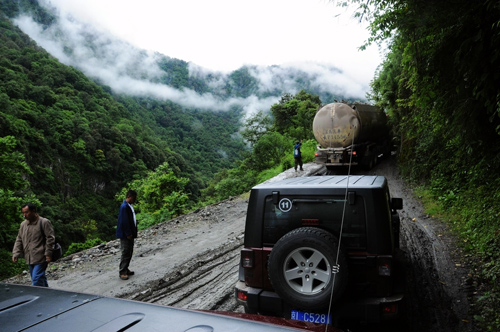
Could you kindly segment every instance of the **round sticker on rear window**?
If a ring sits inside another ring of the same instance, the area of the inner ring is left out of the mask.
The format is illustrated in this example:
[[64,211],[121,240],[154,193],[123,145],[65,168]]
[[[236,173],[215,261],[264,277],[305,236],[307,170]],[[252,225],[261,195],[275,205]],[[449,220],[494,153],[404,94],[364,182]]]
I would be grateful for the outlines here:
[[279,201],[279,208],[282,212],[286,212],[290,211],[292,207],[292,203],[290,199],[286,198],[284,198]]

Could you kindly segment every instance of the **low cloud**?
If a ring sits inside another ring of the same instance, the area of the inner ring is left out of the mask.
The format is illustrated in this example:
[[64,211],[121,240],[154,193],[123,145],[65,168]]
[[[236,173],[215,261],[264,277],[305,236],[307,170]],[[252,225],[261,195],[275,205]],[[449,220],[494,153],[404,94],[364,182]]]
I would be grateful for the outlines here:
[[[200,94],[190,89],[179,90],[169,86],[148,81],[161,78],[163,73],[157,63],[159,55],[154,53],[136,49],[131,45],[126,43],[98,33],[88,26],[80,23],[69,17],[61,17],[58,24],[45,29],[28,16],[21,16],[13,21],[22,30],[62,63],[77,68],[90,77],[96,78],[104,84],[109,86],[117,93],[143,97],[151,97],[162,100],[169,100],[184,107],[218,111],[226,111],[235,105],[241,107],[250,114],[262,109],[269,109],[271,105],[277,101],[279,97],[271,97],[263,99],[253,96],[246,98],[232,98],[224,100],[209,93]],[[217,80],[212,80],[210,84],[215,88],[222,87],[228,75],[220,73]],[[190,66],[195,75],[197,70],[199,75],[207,75],[201,67]]]
[[[21,16],[13,21],[16,25],[61,62],[75,68],[109,86],[114,92],[136,96],[151,97],[162,100],[169,100],[184,107],[218,111],[225,111],[236,105],[242,108],[248,117],[261,110],[266,111],[281,98],[276,96],[263,98],[253,95],[246,98],[236,98],[224,99],[209,93],[201,94],[189,89],[176,89],[167,85],[153,82],[159,81],[164,73],[157,64],[162,55],[152,52],[138,49],[101,31],[97,31],[91,26],[80,22],[68,15],[60,15],[57,23],[45,28],[35,22],[28,16]],[[297,79],[306,77],[309,86],[316,87],[317,91],[322,91],[354,98],[362,98],[367,88],[351,77],[335,68],[317,63],[293,63],[284,65],[264,67],[258,66],[249,66],[249,73],[258,81],[258,93],[281,91],[293,94],[298,90]],[[214,72],[189,62],[189,72],[191,76],[210,78],[207,82],[213,90],[223,90],[228,80],[228,73]]]
[[347,74],[336,68],[331,66],[313,62],[297,62],[278,66],[260,67],[253,67],[250,73],[260,81],[259,88],[261,92],[270,91],[277,88],[294,93],[298,92],[296,80],[306,77],[310,86],[315,88],[320,92],[328,92],[352,98],[363,98],[367,87],[360,83],[355,77],[351,77]]

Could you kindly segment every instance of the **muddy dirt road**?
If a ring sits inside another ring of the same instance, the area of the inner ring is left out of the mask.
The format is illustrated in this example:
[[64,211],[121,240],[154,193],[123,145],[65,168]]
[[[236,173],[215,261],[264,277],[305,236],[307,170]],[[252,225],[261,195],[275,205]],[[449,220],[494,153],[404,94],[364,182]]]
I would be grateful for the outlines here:
[[472,281],[467,264],[463,258],[463,254],[457,245],[457,240],[446,225],[429,217],[412,191],[400,177],[393,160],[384,160],[371,173],[384,176],[388,179],[391,195],[395,197],[402,197],[404,209],[400,211],[401,225],[401,247],[407,253],[407,278],[408,282],[407,311],[407,322],[408,330],[415,331],[441,331],[445,332],[460,331],[478,331],[469,315],[469,299],[473,294]]
[[[237,197],[209,206],[140,232],[130,268],[136,272],[127,282],[118,278],[119,253],[119,241],[113,241],[65,258],[56,263],[51,263],[48,270],[49,287],[130,299],[185,308],[242,312],[242,308],[234,301],[233,288],[237,280],[239,255],[243,242],[243,234],[247,203],[245,197]],[[469,306],[468,297],[473,292],[468,275],[468,270],[449,230],[438,222],[426,216],[421,205],[397,173],[392,159],[382,161],[368,173],[388,177],[392,197],[404,198],[404,208],[401,212],[402,231],[401,246],[407,251],[408,296],[409,314],[405,321],[404,331],[476,332],[468,315]],[[295,172],[291,169],[276,178],[322,174],[325,170],[314,164],[306,164],[303,172]],[[12,278],[6,282],[29,284],[29,277],[25,275]]]

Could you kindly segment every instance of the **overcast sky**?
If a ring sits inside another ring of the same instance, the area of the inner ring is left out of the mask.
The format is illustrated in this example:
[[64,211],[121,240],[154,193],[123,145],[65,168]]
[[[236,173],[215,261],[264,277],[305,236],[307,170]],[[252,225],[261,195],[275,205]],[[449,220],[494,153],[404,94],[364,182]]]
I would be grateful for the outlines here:
[[374,46],[364,51],[357,50],[368,37],[366,26],[353,18],[350,13],[326,0],[258,0],[248,1],[226,0],[49,0],[63,15],[70,14],[79,20],[90,23],[97,28],[102,28],[140,48],[159,52],[165,55],[194,63],[211,70],[230,71],[237,69],[246,64],[267,66],[309,61],[332,65],[341,69],[350,76],[359,78],[366,86],[373,78],[376,68],[381,62],[378,48]]

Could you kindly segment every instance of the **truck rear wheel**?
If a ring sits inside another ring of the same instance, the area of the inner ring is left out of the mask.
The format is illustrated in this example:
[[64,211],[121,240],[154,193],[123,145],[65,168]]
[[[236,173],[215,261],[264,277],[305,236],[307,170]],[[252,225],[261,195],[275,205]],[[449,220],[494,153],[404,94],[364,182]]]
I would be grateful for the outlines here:
[[338,273],[332,273],[337,259],[338,239],[330,233],[322,229],[311,227],[305,227],[293,230],[281,238],[274,247],[269,257],[269,278],[277,294],[286,302],[298,309],[319,310],[327,308],[331,298],[333,303],[340,297],[346,288],[348,275],[346,258],[341,249],[338,262],[340,269]]

